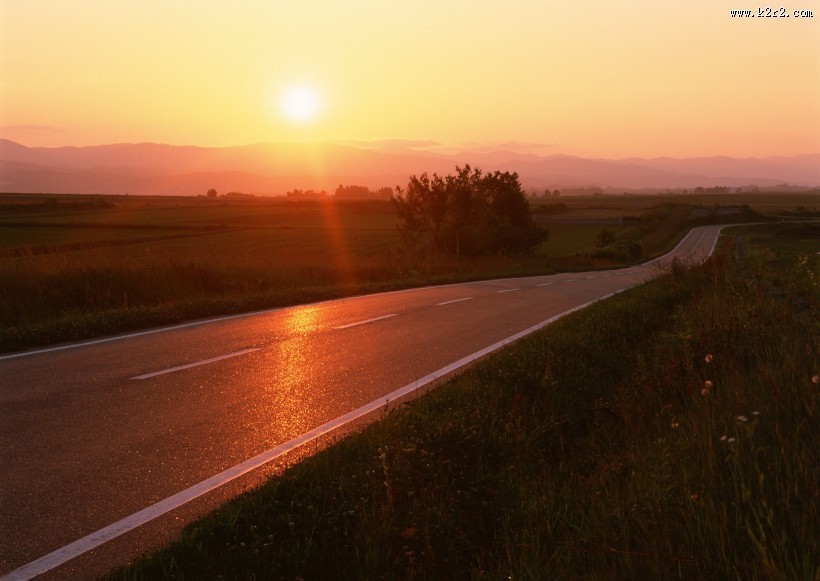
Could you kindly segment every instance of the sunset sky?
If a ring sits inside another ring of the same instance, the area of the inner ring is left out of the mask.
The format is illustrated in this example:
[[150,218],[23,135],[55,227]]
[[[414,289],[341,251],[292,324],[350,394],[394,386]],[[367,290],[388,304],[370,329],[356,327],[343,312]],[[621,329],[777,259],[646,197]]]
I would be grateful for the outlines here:
[[815,18],[731,18],[730,9],[758,9],[747,0],[648,1],[558,0],[239,0],[232,2],[153,0],[0,0],[0,136],[30,146],[87,145],[122,142],[147,142],[211,146],[290,141],[415,140],[453,147],[517,142],[519,150],[601,157],[730,155],[735,157],[820,153],[820,0],[796,0],[784,5],[787,11],[812,10]]

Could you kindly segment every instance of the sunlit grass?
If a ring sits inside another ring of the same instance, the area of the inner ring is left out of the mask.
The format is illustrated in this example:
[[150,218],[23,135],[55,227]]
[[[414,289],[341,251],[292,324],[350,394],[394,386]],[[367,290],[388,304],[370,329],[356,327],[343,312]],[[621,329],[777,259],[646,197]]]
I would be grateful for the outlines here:
[[[817,579],[820,530],[817,417],[820,380],[816,283],[808,273],[820,270],[816,239],[793,239],[774,252],[744,233],[746,259],[733,263],[734,238],[723,242],[720,255],[703,268],[688,269],[676,264],[669,275],[575,314],[481,362],[462,375],[360,433],[291,468],[258,491],[242,496],[205,520],[190,525],[173,547],[111,577],[128,579],[179,578],[294,578],[393,579],[430,578]],[[776,271],[768,266],[773,258],[781,265]]]

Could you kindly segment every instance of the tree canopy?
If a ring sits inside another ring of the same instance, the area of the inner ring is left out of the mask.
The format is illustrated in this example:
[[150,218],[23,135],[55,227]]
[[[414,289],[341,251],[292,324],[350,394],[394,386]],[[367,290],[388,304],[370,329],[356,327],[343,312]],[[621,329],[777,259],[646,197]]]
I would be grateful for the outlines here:
[[517,173],[504,172],[484,173],[479,169],[466,165],[462,168],[457,166],[455,175],[440,176],[424,173],[420,176],[411,176],[406,190],[398,189],[392,199],[401,220],[400,229],[404,237],[413,242],[426,242],[439,251],[457,256],[496,253],[525,253],[547,238],[548,232],[533,222],[529,209],[529,203],[520,183]]

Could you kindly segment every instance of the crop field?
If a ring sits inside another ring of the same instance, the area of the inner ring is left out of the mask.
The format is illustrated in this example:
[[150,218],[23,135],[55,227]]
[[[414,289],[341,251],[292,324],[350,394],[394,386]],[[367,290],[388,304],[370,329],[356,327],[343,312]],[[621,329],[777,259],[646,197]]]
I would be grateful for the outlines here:
[[73,249],[104,244],[114,244],[130,242],[142,239],[162,239],[174,234],[166,230],[148,227],[116,228],[94,225],[79,226],[75,225],[66,225],[15,224],[0,226],[0,247],[9,252],[23,253],[27,250],[38,249]]
[[786,192],[725,194],[705,193],[637,195],[633,194],[590,196],[567,196],[538,198],[534,199],[534,206],[563,203],[572,211],[582,212],[586,215],[633,216],[641,215],[653,207],[665,204],[680,204],[705,207],[715,206],[748,205],[753,210],[768,214],[793,211],[797,208],[820,210],[820,192]]
[[99,224],[114,226],[147,226],[187,228],[207,228],[231,226],[318,227],[334,226],[348,228],[393,228],[397,222],[395,212],[388,201],[362,201],[321,203],[313,201],[290,201],[268,198],[234,199],[217,199],[185,197],[121,196],[76,196],[0,195],[0,222],[88,225]]
[[[0,350],[10,350],[57,341],[76,339],[200,317],[426,284],[612,267],[657,255],[672,247],[688,228],[700,222],[692,218],[692,205],[666,204],[668,196],[591,196],[559,199],[575,217],[633,217],[622,225],[548,223],[549,239],[530,255],[463,258],[439,255],[427,249],[403,246],[395,210],[388,201],[292,201],[258,198],[249,199],[105,196],[0,195]],[[638,250],[638,254],[595,254],[598,235],[605,229]],[[757,216],[745,209],[740,215],[700,217],[701,222],[729,218],[737,221]],[[791,197],[783,208],[809,207],[812,197]],[[774,208],[776,196],[749,198],[762,207]],[[533,214],[543,210],[540,199],[533,202]]]

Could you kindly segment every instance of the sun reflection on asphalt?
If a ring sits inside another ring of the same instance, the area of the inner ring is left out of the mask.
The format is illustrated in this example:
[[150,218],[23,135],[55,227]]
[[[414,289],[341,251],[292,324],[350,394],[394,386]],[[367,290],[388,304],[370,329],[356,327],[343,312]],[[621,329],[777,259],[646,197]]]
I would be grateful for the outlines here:
[[325,396],[327,378],[323,378],[323,369],[317,363],[324,360],[316,351],[320,349],[315,330],[322,326],[324,315],[319,307],[309,306],[290,309],[285,319],[281,321],[288,339],[273,343],[264,353],[262,365],[253,370],[260,375],[250,379],[260,387],[259,416],[271,419],[262,429],[267,432],[262,436],[265,441],[278,442],[285,435],[297,435],[307,431],[323,421],[323,411],[326,407]]

